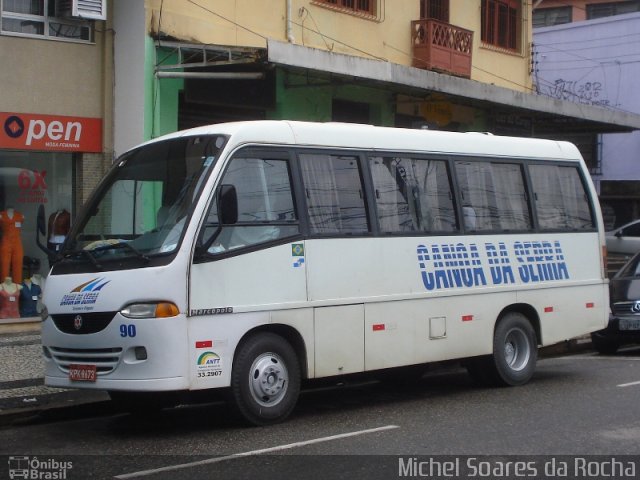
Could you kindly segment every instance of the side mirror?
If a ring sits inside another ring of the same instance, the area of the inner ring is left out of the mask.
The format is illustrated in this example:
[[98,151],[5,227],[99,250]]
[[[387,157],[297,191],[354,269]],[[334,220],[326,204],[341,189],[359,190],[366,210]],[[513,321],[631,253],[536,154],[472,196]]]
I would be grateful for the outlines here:
[[36,245],[47,255],[49,262],[50,267],[56,260],[56,252],[48,248],[47,244],[43,244],[40,238],[41,235],[46,237],[47,231],[47,226],[45,218],[45,209],[43,204],[40,204],[38,207],[36,219]]
[[196,256],[205,255],[213,243],[221,233],[224,225],[232,225],[238,222],[238,203],[237,192],[235,186],[222,184],[219,188],[216,194],[216,201],[217,221],[208,227],[216,227],[214,232],[210,236],[206,236],[207,224],[202,231],[196,250]]
[[614,235],[615,237],[619,238],[623,236],[623,234],[622,230],[618,230]]
[[232,225],[238,222],[238,200],[235,186],[231,185],[221,185],[218,194],[218,217],[220,220],[221,225]]

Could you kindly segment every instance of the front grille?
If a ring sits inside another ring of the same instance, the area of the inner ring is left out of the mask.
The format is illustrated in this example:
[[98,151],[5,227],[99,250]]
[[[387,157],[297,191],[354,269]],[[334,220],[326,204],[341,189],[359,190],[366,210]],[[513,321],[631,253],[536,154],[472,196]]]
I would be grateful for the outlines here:
[[612,310],[614,314],[619,315],[640,315],[640,301],[629,301],[625,302],[618,302],[613,305]]
[[110,373],[115,369],[119,362],[123,349],[119,347],[115,348],[85,349],[78,349],[55,347],[48,347],[53,359],[60,369],[65,373],[69,373],[69,366],[74,364],[91,365],[96,365],[96,370],[98,375],[102,375]]
[[[54,323],[59,330],[68,334],[88,334],[100,332],[106,328],[115,316],[117,312],[91,312],[93,313],[73,314],[52,314],[51,316]],[[81,317],[81,321],[76,321],[77,317]],[[80,328],[76,328],[79,323]]]

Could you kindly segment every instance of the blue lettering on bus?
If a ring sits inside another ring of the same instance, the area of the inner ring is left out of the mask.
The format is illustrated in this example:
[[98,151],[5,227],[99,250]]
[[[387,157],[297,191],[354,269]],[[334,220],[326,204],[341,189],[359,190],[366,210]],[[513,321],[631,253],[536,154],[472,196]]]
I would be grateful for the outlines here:
[[523,283],[528,283],[546,281],[562,280],[570,278],[567,266],[564,260],[564,255],[559,240],[553,243],[545,241],[527,241],[521,242],[519,241],[514,243],[514,248],[516,259],[519,264],[518,271],[520,278]]
[[[419,245],[417,250],[420,267],[422,271],[423,284],[427,290],[446,288],[472,287],[487,284],[485,273],[482,267],[476,244],[467,245],[459,243],[457,244],[431,245],[431,252],[425,245]],[[432,270],[426,266],[433,266]]]
[[511,266],[507,248],[504,242],[500,242],[497,246],[486,242],[485,247],[487,255],[492,282],[494,285],[509,284],[515,284],[515,277]]
[[[490,285],[516,285],[516,272],[519,281],[525,284],[571,279],[560,241],[516,241],[510,249],[505,242],[491,243],[487,241],[484,245],[484,257],[480,255],[478,244],[448,243],[427,245],[421,244],[417,247],[418,262],[424,287],[429,291],[441,289],[464,288]],[[485,266],[482,261],[488,262]]]

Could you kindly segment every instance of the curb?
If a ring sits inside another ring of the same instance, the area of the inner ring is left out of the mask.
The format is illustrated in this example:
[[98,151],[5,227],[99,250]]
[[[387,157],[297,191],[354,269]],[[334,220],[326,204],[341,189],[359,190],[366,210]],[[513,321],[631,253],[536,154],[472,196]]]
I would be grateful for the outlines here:
[[40,332],[42,323],[39,318],[38,320],[18,320],[4,321],[0,320],[0,334],[21,333],[27,333]]
[[58,393],[53,393],[34,397],[34,402],[24,406],[23,399],[19,397],[6,399],[5,404],[0,410],[0,427],[21,424],[36,421],[69,418],[79,414],[83,416],[96,416],[111,412],[113,406],[106,391],[72,390],[65,390]]

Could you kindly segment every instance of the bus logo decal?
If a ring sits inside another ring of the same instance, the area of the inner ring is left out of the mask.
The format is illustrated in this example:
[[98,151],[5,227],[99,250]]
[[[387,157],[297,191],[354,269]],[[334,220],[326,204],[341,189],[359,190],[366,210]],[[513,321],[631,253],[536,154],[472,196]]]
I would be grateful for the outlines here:
[[72,307],[91,305],[95,304],[98,298],[99,294],[103,287],[107,285],[110,281],[103,278],[95,278],[78,286],[71,290],[68,294],[64,295],[60,303],[60,306],[74,306]]
[[215,352],[207,351],[200,355],[197,362],[198,366],[219,365],[220,363],[220,358]]
[[217,377],[222,375],[222,362],[220,356],[214,352],[210,351],[206,351],[198,356],[197,363],[197,378],[212,377]]

